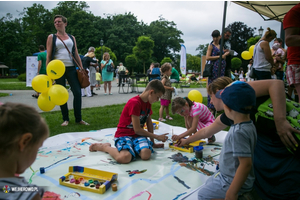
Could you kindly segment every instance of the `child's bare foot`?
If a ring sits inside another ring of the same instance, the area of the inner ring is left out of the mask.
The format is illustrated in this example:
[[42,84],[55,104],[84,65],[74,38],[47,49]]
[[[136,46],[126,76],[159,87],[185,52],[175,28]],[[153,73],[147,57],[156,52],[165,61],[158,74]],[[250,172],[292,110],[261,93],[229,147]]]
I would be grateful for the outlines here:
[[95,144],[91,144],[89,148],[89,151],[93,152],[98,151],[104,151],[104,148],[108,146],[110,147],[112,145],[109,143],[93,143]]

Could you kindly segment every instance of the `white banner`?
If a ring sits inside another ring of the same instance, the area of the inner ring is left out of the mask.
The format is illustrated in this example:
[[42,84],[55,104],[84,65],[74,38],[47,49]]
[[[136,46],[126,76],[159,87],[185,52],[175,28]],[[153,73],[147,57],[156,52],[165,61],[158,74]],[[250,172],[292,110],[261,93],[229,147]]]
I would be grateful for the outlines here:
[[37,75],[38,67],[38,56],[27,56],[26,59],[26,85],[27,87],[31,87],[32,86],[31,83],[33,78]]
[[181,73],[185,75],[186,73],[186,48],[182,43],[181,45],[181,52],[180,65]]

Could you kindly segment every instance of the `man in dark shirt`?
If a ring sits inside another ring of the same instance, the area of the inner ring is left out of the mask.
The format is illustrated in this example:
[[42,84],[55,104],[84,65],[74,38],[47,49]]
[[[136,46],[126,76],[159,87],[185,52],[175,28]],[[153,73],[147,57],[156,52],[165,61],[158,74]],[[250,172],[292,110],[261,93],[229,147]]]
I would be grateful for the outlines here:
[[[225,50],[226,51],[224,52],[232,50],[231,49],[231,44],[230,40],[231,34],[232,33],[230,29],[225,29],[224,40],[224,44],[223,46]],[[226,55],[226,63],[225,76],[226,76],[230,78],[231,78],[231,61],[232,57],[230,53],[227,57]],[[220,44],[221,42],[223,40],[220,40]]]

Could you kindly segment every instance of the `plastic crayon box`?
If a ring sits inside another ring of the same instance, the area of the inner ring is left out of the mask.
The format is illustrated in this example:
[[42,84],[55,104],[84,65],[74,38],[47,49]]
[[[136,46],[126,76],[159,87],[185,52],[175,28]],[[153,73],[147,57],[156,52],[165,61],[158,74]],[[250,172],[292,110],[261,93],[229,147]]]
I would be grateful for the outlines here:
[[192,143],[188,144],[190,145],[185,145],[182,147],[175,146],[174,143],[169,143],[169,148],[172,148],[177,150],[186,152],[191,153],[195,152],[194,151],[193,147],[194,148],[196,146],[198,146],[206,144],[206,141],[202,140],[197,140],[199,141],[196,141]]
[[110,187],[112,182],[117,180],[119,174],[110,172],[93,169],[79,166],[70,166],[69,169],[69,173],[68,173],[63,176],[59,178],[59,184],[65,186],[83,190],[97,193],[102,194],[104,194]]

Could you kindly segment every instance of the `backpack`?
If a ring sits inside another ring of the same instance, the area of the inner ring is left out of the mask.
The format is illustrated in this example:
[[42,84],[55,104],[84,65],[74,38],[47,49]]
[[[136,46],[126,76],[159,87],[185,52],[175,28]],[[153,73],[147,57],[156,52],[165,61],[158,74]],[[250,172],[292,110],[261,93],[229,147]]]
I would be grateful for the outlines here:
[[126,70],[125,65],[124,67],[123,65],[119,67],[118,72],[120,72],[124,71],[125,73]]
[[[263,118],[265,120],[261,120],[261,125],[265,127],[266,130],[274,129],[275,125],[274,118],[273,109],[273,105],[270,97],[264,103],[260,104],[258,108],[257,109],[258,111],[255,116],[257,122],[259,118]],[[286,118],[294,129],[300,130],[300,104],[287,98],[286,99]],[[288,148],[289,151],[293,154],[300,156],[300,148],[297,148],[296,151]],[[298,144],[300,144],[300,134],[296,133],[293,133],[293,135]]]

